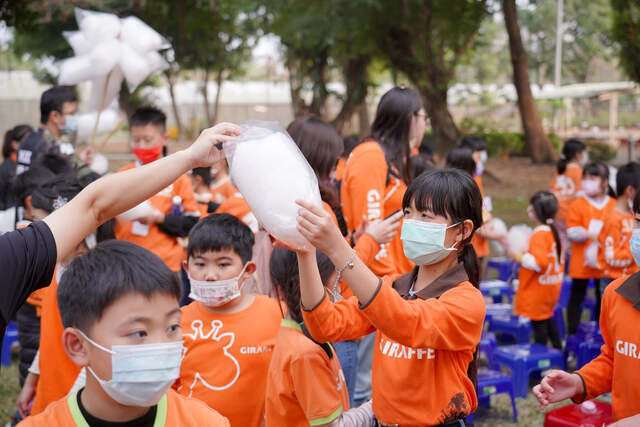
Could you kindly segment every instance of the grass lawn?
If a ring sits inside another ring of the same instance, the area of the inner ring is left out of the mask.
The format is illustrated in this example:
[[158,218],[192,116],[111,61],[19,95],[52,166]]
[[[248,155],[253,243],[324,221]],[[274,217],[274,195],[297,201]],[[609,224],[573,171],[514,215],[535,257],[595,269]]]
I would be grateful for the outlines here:
[[17,358],[14,358],[13,364],[9,367],[0,366],[0,426],[4,426],[8,422],[9,422],[16,409],[15,403],[20,390],[18,375],[18,367]]

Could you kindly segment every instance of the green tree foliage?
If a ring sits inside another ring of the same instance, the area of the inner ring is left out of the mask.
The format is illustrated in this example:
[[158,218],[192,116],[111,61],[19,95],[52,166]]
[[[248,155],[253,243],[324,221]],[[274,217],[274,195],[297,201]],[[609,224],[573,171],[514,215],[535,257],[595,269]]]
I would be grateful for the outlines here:
[[635,81],[640,82],[640,0],[611,0],[613,16],[613,37],[620,47],[619,52],[621,64],[627,74]]

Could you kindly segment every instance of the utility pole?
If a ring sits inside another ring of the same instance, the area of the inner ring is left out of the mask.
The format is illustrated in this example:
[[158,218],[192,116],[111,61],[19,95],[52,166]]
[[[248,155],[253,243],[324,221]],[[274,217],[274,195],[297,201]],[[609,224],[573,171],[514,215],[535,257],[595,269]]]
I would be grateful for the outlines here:
[[556,36],[555,58],[554,71],[554,85],[558,88],[561,84],[562,51],[563,23],[563,18],[564,0],[558,0],[557,5],[557,13]]

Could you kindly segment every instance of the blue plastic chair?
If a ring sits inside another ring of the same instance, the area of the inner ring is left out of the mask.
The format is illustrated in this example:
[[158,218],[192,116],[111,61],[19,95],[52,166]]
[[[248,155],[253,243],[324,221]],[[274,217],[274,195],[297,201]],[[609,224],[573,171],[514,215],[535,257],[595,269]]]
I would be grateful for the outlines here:
[[553,367],[563,369],[565,366],[563,353],[559,350],[547,347],[540,344],[535,343],[531,344],[520,344],[498,347],[495,352],[495,359],[498,364],[509,369],[511,373],[514,395],[518,397],[527,398],[529,376],[533,372],[545,370]]
[[584,298],[581,308],[581,314],[583,310],[588,310],[590,313],[590,320],[593,321],[597,320],[595,317],[595,310],[596,302],[595,298],[589,295]]
[[492,317],[489,323],[489,331],[493,332],[497,334],[508,335],[514,338],[517,344],[522,344],[529,343],[531,340],[532,328],[530,319],[521,316],[513,315],[501,317],[497,316]]
[[498,366],[495,362],[494,352],[497,347],[497,339],[494,333],[490,332],[484,332],[480,341],[478,348],[479,352],[484,353],[487,359],[488,364],[489,368],[493,370],[497,370]]
[[586,337],[584,341],[579,344],[577,354],[577,369],[579,369],[600,355],[601,348],[604,343],[603,339],[600,333],[594,333]]
[[487,280],[485,281],[481,281],[479,285],[479,289],[485,297],[492,297],[495,303],[500,303],[504,302],[504,298],[506,297],[508,303],[512,303],[513,299],[513,290],[508,282],[500,280]]
[[514,307],[510,304],[504,303],[494,303],[492,304],[486,304],[485,322],[490,324],[494,317],[507,317],[511,315]]
[[497,270],[498,275],[498,279],[507,282],[516,277],[519,269],[519,264],[507,257],[495,257],[489,259],[487,264],[487,268]]
[[484,368],[480,368],[478,371],[478,388],[477,393],[479,401],[479,404],[485,407],[490,407],[490,398],[492,395],[505,393],[510,395],[514,421],[517,424],[518,420],[517,410],[513,386],[512,376],[498,371]]
[[571,292],[572,284],[572,278],[568,276],[564,276],[563,280],[560,294],[558,302],[556,306],[558,306],[564,309],[568,307]]
[[13,322],[9,322],[6,329],[2,342],[0,361],[1,365],[6,366],[11,366],[11,348],[14,342],[18,342],[18,330],[16,324]]

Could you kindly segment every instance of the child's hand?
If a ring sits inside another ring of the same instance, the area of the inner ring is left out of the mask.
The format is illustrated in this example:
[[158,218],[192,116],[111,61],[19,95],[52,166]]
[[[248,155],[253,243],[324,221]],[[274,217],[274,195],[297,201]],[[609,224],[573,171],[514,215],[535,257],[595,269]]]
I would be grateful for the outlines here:
[[400,211],[383,220],[377,220],[370,223],[365,227],[365,232],[373,236],[380,246],[381,245],[388,243],[394,238],[397,233],[397,230],[400,226],[404,213]]
[[192,164],[192,168],[199,167],[205,167],[210,166],[224,158],[224,154],[221,148],[218,144],[229,140],[241,134],[241,128],[235,124],[223,122],[202,131],[200,135],[197,139],[186,151]]
[[572,397],[578,394],[584,393],[582,381],[578,375],[558,370],[554,370],[543,378],[540,384],[533,388],[533,392],[540,404],[540,409],[544,410],[549,404],[558,402]]
[[297,230],[315,247],[326,254],[338,244],[342,243],[347,244],[337,226],[333,222],[331,216],[321,207],[315,206],[303,200],[295,200],[300,207],[297,219]]

